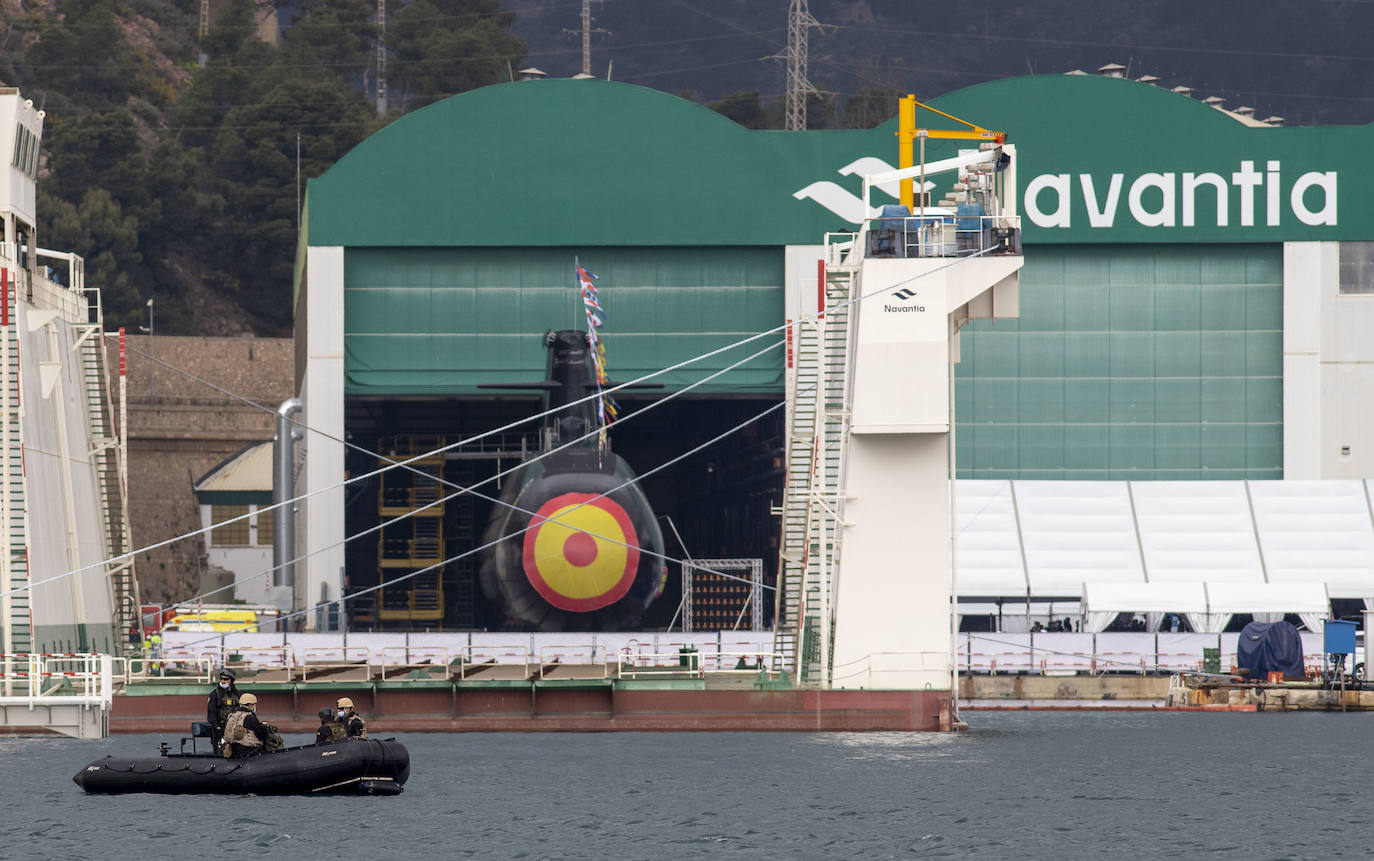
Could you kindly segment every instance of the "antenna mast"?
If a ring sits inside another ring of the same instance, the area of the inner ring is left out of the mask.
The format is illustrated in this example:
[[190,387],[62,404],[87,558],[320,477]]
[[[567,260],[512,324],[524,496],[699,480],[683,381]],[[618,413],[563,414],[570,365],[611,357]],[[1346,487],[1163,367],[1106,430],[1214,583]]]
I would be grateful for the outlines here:
[[787,72],[785,109],[785,130],[805,130],[807,123],[807,97],[819,92],[807,79],[809,29],[814,27],[819,29],[822,25],[809,13],[808,0],[790,0],[788,17]]
[[208,64],[208,56],[204,47],[204,39],[208,35],[210,18],[209,5],[209,0],[201,0],[200,5],[198,33],[198,65],[203,68]]
[[600,28],[593,28],[590,7],[591,0],[582,0],[581,5],[580,30],[570,30],[565,28],[564,33],[580,34],[582,42],[582,59],[581,76],[591,77],[591,33],[599,33],[611,36],[611,32]]
[[376,62],[377,66],[376,85],[376,107],[378,115],[384,115],[387,111],[386,70],[386,49],[385,42],[386,20],[386,0],[377,0],[377,30],[376,45],[377,53]]

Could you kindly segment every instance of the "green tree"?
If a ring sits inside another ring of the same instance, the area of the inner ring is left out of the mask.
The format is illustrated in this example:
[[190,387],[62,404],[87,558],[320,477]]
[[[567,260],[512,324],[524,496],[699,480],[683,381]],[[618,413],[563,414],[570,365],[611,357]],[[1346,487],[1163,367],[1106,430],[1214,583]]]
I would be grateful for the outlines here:
[[40,93],[54,97],[46,104],[50,109],[74,104],[86,108],[108,108],[125,104],[135,81],[136,59],[130,51],[116,16],[113,0],[66,0],[61,18],[52,20],[41,32],[37,41],[27,52],[22,68],[26,79],[36,82]]
[[73,115],[57,114],[48,125],[46,146],[48,174],[41,185],[50,193],[69,202],[80,201],[86,190],[93,187],[105,187],[125,205],[146,195],[142,186],[145,171],[139,132],[131,114],[123,109],[105,112]]
[[365,79],[375,59],[376,30],[374,4],[363,0],[309,0],[298,7],[299,15],[283,37],[283,52],[290,76],[318,78],[333,77],[347,84],[365,88]]
[[374,129],[377,119],[363,97],[334,80],[292,80],[279,84],[257,103],[230,110],[212,148],[211,167],[224,202],[224,212],[213,221],[214,246],[210,256],[226,276],[220,288],[232,293],[266,331],[284,332],[291,316],[290,297],[297,226],[296,199],[296,147],[299,133],[301,160],[301,181],[320,174]]
[[759,91],[742,91],[726,94],[720,99],[708,103],[707,107],[746,128],[754,129],[780,128],[780,117],[769,112],[764,106]]
[[85,284],[101,291],[103,308],[108,326],[137,326],[150,284],[140,277],[142,272],[137,219],[123,213],[119,204],[106,189],[90,188],[82,196],[79,204],[75,205],[40,191],[38,203],[41,211],[47,213],[45,234],[39,229],[44,243],[59,248],[71,250],[85,258]]
[[897,89],[889,87],[865,87],[849,97],[845,104],[840,126],[849,129],[864,129],[873,128],[896,116],[898,101],[903,94]]
[[507,32],[515,17],[513,12],[501,12],[497,0],[415,0],[396,13],[392,27],[388,31],[388,40],[395,53],[394,71],[389,76],[402,91],[402,103],[410,108],[419,107],[447,96],[504,80],[509,65],[518,65],[525,52],[525,41]]
[[250,0],[230,0],[218,15],[202,45],[208,57],[205,67],[197,69],[189,89],[176,110],[169,112],[168,126],[189,146],[208,146],[213,142],[229,111],[240,105],[253,104],[290,74],[292,70],[280,67],[281,51],[256,38],[256,5]]

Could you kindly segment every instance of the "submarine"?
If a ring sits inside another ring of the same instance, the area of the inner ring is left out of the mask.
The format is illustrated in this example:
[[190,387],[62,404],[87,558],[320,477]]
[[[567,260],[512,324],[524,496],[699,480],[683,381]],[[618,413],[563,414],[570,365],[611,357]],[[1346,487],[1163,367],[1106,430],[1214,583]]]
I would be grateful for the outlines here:
[[[505,615],[507,624],[541,631],[617,631],[635,628],[648,606],[662,594],[667,575],[662,530],[629,464],[611,450],[605,434],[592,433],[603,423],[600,399],[582,399],[613,382],[598,382],[588,334],[580,330],[558,330],[545,333],[546,377],[540,382],[483,384],[483,388],[542,391],[545,415],[537,459],[525,464],[507,480],[482,537],[486,549],[478,570],[479,585],[488,600]],[[662,388],[657,384],[632,384],[633,388]]]

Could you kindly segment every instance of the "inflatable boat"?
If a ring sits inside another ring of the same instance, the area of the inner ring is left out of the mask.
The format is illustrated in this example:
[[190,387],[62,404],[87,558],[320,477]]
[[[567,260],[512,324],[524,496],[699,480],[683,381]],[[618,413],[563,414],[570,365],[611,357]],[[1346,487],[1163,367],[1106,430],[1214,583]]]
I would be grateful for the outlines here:
[[408,750],[394,739],[352,739],[328,744],[297,747],[240,759],[230,759],[210,753],[171,753],[164,744],[159,757],[125,758],[111,756],[91,762],[72,778],[84,791],[98,793],[231,794],[287,795],[294,794],[356,794],[395,795],[401,793],[410,771]]

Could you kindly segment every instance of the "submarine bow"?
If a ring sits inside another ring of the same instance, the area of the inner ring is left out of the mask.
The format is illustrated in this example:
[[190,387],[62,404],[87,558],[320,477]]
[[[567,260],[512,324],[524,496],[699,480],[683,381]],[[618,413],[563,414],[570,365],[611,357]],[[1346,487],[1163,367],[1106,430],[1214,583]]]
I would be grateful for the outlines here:
[[647,498],[635,481],[635,473],[620,456],[611,451],[603,435],[591,434],[602,419],[593,411],[594,400],[580,402],[598,386],[584,331],[568,330],[547,334],[548,370],[543,383],[491,384],[492,388],[538,388],[544,390],[546,410],[554,410],[545,420],[541,457],[526,464],[508,481],[484,534],[483,544],[491,544],[478,573],[483,592],[501,606],[509,622],[544,630],[623,630],[636,625],[649,605],[662,591],[666,577],[662,532]]

